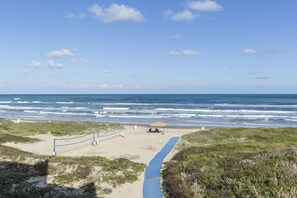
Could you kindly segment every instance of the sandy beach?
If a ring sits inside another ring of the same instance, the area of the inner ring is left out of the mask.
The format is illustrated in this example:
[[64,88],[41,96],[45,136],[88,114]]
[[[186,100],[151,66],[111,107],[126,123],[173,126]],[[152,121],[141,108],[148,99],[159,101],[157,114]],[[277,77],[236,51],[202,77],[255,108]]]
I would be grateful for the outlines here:
[[[138,126],[136,130],[132,125],[124,125],[124,138],[118,135],[110,139],[100,140],[98,145],[94,146],[89,144],[81,146],[80,148],[70,149],[65,152],[58,152],[58,155],[63,156],[102,156],[110,159],[121,158],[125,158],[137,162],[148,164],[150,161],[156,154],[168,141],[172,137],[177,136],[181,136],[188,133],[201,130],[198,128],[171,128],[165,129],[165,133],[147,133],[149,127],[143,126]],[[5,145],[20,149],[21,150],[31,152],[35,154],[46,155],[52,155],[53,147],[53,142],[54,136],[50,134],[38,135],[32,137],[42,140],[40,142],[29,144],[22,144],[6,143]],[[107,197],[123,197],[123,195],[128,198],[134,198],[142,197],[142,188],[144,177],[144,172],[136,183],[122,185],[112,191],[114,192]],[[165,159],[168,160],[172,157],[174,151]]]

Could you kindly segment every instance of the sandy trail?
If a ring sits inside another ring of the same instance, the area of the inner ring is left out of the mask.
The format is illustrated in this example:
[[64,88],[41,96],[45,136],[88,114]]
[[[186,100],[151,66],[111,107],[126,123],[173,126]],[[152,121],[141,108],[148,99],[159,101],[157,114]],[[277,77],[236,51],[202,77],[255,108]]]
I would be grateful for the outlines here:
[[[198,131],[200,129],[178,128],[169,128],[164,131],[166,131],[164,135],[160,133],[147,133],[149,127],[138,126],[136,130],[132,126],[126,125],[124,127],[125,137],[117,136],[107,140],[101,141],[95,147],[89,144],[79,148],[58,154],[62,156],[102,156],[111,159],[122,157],[137,162],[148,164],[152,158],[156,155],[169,140],[172,136],[181,136],[187,133]],[[33,136],[42,140],[43,141],[31,144],[22,144],[6,143],[5,145],[17,148],[19,149],[37,154],[46,155],[52,155],[53,149],[53,142],[54,136],[50,134]],[[114,198],[122,197],[137,198],[142,197],[142,187],[144,178],[144,174],[142,174],[138,181],[131,184],[125,184],[113,190],[113,193],[107,197]],[[165,159],[168,160],[172,157],[172,153]]]

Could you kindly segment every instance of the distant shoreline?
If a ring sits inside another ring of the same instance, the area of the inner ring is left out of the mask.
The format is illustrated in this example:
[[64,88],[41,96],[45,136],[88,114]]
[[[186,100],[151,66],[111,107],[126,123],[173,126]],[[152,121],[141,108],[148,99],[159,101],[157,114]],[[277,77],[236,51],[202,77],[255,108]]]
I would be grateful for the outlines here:
[[[241,125],[235,126],[206,126],[208,125],[202,126],[204,125],[198,126],[190,126],[184,125],[186,126],[180,125],[169,125],[165,127],[167,128],[176,129],[199,129],[203,127],[206,128],[297,128],[297,126],[288,127],[286,126],[265,126],[267,127],[256,126],[250,127],[252,126],[246,127],[248,126],[239,126]],[[114,125],[112,124],[118,125],[129,126],[133,126],[150,127],[150,124],[134,123],[126,123],[108,122],[93,121],[75,120],[54,120],[56,119],[48,120],[42,120],[24,119],[20,119],[20,122],[63,122],[95,122],[101,124],[107,124]],[[16,123],[17,123],[17,119],[6,119]]]
[[[56,122],[91,122],[95,122],[93,121],[72,120],[40,120],[24,119],[20,119],[20,122],[51,122],[49,121]],[[130,123],[125,123],[107,122],[97,122],[95,123],[104,124],[109,124],[113,125],[113,124],[117,125],[130,126],[137,126],[146,127],[150,127],[150,125],[148,124]],[[204,126],[183,126],[179,125],[181,126],[166,126],[166,128],[179,129],[197,129],[202,127]],[[16,123],[18,122],[18,119],[6,119],[12,121]],[[209,128],[219,128],[217,127],[206,127]],[[221,128],[230,128],[228,127],[218,127]]]

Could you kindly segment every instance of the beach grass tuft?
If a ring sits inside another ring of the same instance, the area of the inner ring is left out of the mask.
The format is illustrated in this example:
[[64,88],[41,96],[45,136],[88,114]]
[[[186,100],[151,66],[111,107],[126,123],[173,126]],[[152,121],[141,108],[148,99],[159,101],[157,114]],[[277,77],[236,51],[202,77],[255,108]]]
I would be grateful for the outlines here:
[[180,146],[181,150],[165,166],[163,173],[163,185],[167,197],[261,197],[297,197],[297,128],[252,129],[246,128],[237,128],[233,129],[223,128],[217,128],[185,135],[182,137],[184,146]]
[[[39,134],[51,133],[55,135],[69,135],[85,133],[92,130],[100,130],[115,129],[121,127],[118,125],[109,125],[87,122],[42,122],[16,123],[6,120],[0,120],[0,193],[1,197],[20,197],[21,195],[26,197],[78,197],[82,196],[93,197],[101,197],[106,195],[112,193],[112,188],[127,183],[131,183],[137,180],[139,176],[144,170],[146,166],[145,164],[133,162],[124,158],[113,159],[113,160],[98,156],[80,157],[47,156],[39,155],[23,151],[2,144],[9,142],[20,143],[33,143],[40,140],[33,137],[27,137]],[[45,186],[38,186],[38,182],[31,182],[30,180],[38,179],[40,177],[45,177],[46,182]]]
[[100,130],[116,129],[121,126],[114,124],[104,124],[93,122],[68,121],[62,122],[48,122],[44,121],[36,122],[25,122],[15,123],[9,120],[0,120],[0,134],[6,134],[22,136],[31,136],[41,134],[46,134],[50,133],[56,136],[74,135],[78,134],[82,134],[93,131]]

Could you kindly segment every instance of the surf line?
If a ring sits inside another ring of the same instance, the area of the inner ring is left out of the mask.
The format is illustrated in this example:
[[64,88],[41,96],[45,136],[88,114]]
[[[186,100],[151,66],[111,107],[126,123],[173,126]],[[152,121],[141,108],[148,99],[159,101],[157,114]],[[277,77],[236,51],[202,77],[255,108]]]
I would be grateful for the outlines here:
[[159,198],[163,197],[161,186],[161,169],[163,162],[165,158],[170,152],[174,147],[178,141],[180,137],[172,137],[168,142],[162,149],[162,150],[158,152],[155,156],[150,162],[145,172],[145,177],[143,187],[143,197],[146,198]]

